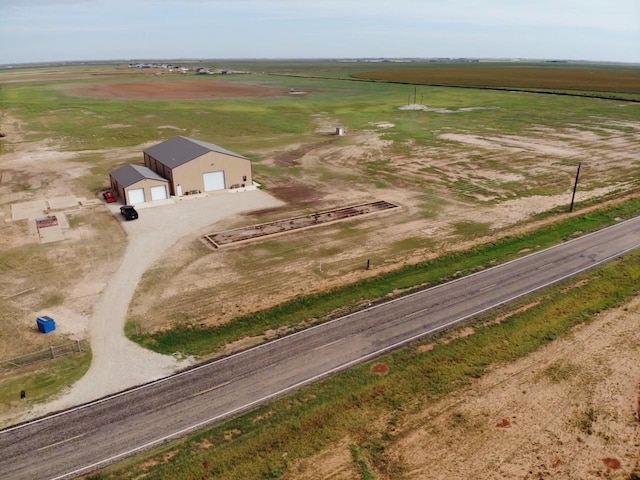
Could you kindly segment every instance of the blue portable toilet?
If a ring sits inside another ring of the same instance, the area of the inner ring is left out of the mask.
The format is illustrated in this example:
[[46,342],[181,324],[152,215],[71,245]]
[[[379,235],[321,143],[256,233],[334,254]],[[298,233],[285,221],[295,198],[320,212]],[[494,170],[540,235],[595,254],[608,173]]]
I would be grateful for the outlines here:
[[56,329],[55,320],[50,317],[46,316],[41,316],[37,318],[37,324],[38,330],[42,333],[48,333]]

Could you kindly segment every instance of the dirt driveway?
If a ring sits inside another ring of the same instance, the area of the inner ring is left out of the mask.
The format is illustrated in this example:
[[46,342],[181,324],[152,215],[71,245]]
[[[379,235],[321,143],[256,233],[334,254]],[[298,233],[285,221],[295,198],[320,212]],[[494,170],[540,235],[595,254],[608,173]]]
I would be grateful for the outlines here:
[[[97,303],[89,322],[89,332],[93,356],[91,367],[86,375],[59,398],[45,405],[38,405],[30,414],[39,415],[85,402],[162,377],[188,364],[188,360],[179,361],[173,357],[161,355],[144,349],[127,339],[124,334],[124,327],[128,309],[134,291],[143,273],[182,237],[202,233],[217,222],[242,212],[280,206],[281,202],[261,190],[231,194],[226,192],[199,199],[185,200],[172,204],[149,208],[139,208],[139,220],[122,223],[129,241],[124,255],[119,266],[108,282]],[[109,205],[115,215],[119,216],[118,206]]]

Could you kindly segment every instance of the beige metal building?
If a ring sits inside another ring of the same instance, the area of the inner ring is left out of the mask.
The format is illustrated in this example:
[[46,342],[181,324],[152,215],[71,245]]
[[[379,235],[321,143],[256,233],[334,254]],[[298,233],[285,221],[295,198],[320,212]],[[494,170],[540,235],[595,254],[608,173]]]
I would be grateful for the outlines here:
[[113,190],[125,204],[130,204],[132,205],[157,200],[162,200],[168,198],[169,182],[147,167],[129,164],[121,167],[115,170],[110,173],[110,182]]
[[236,188],[251,187],[253,183],[251,161],[246,157],[213,144],[181,136],[176,136],[144,151],[144,165],[169,181],[170,194],[177,196],[219,190]]

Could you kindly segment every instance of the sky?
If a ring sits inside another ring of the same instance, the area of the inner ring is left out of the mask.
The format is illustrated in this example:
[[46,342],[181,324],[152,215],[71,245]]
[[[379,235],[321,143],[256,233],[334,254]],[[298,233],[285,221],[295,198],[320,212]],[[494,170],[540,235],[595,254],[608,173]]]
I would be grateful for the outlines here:
[[640,0],[173,0],[0,0],[0,65],[39,62],[153,59],[334,58],[509,58],[604,61],[640,63]]

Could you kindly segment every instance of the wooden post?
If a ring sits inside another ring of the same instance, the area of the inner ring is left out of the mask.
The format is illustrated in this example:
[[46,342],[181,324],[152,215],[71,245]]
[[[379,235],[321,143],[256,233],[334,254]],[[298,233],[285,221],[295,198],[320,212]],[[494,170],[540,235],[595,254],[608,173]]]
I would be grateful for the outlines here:
[[56,358],[55,357],[54,351],[54,347],[52,346],[49,347],[50,350],[50,354],[52,359]]
[[574,202],[577,188],[578,181],[581,165],[579,162],[576,175],[575,180],[572,197],[569,212],[573,211]]
[[369,270],[370,270],[370,259],[367,260],[367,265],[366,269]]

